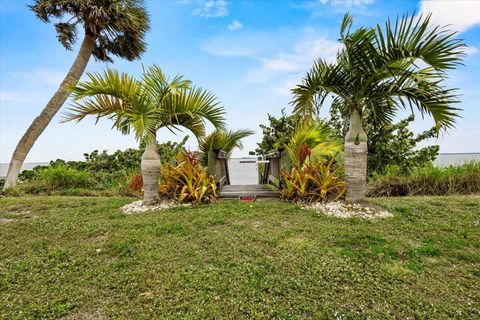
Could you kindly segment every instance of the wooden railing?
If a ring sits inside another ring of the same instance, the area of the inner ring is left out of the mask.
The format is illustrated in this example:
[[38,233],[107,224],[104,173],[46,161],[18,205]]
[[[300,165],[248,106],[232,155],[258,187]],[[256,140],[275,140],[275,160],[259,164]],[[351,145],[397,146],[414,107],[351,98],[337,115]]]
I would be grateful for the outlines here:
[[287,151],[280,149],[279,150],[275,150],[267,154],[264,159],[268,161],[265,165],[262,175],[261,180],[261,184],[270,184],[274,185],[278,188],[280,188],[281,172],[284,170],[290,170],[290,168]]
[[220,188],[225,185],[230,185],[230,179],[229,175],[228,164],[227,153],[221,150],[215,150],[213,151],[209,151],[208,156],[208,163],[207,170],[210,175],[214,176],[218,186]]

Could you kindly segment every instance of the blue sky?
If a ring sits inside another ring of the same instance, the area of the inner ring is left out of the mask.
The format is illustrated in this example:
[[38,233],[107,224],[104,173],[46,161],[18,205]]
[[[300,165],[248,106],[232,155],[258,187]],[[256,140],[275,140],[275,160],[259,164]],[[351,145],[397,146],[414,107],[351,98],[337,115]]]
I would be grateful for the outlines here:
[[[354,17],[354,25],[372,25],[404,13],[432,12],[434,21],[458,31],[469,46],[464,66],[450,73],[448,84],[459,88],[462,95],[462,112],[456,129],[430,143],[439,143],[442,152],[480,152],[480,13],[480,1],[392,1],[370,0],[266,1],[146,1],[151,17],[151,29],[147,38],[148,48],[141,60],[132,62],[117,60],[112,64],[99,63],[91,59],[86,71],[99,71],[108,66],[137,75],[141,72],[141,65],[159,64],[168,75],[183,74],[196,84],[214,92],[228,111],[228,125],[233,129],[248,128],[257,131],[256,135],[244,140],[245,148],[233,155],[242,156],[255,148],[255,144],[260,138],[259,124],[266,122],[268,113],[279,116],[282,107],[289,111],[290,89],[297,83],[317,58],[332,59],[339,47],[337,40],[339,27],[344,12],[349,11]],[[55,91],[76,56],[76,50],[67,51],[57,42],[53,25],[39,22],[27,7],[29,1],[1,0],[0,5],[0,162],[8,162],[17,143],[28,126]],[[70,159],[83,159],[83,153],[96,149],[112,151],[138,145],[132,136],[123,136],[112,129],[107,119],[95,126],[93,119],[78,123],[61,123],[58,114],[39,139],[27,158],[28,162],[46,161],[57,158]],[[432,119],[418,117],[412,128],[416,133],[433,125]],[[181,140],[187,132],[174,136],[167,131],[160,131],[159,140]],[[190,137],[189,144],[192,151],[196,146],[195,140]],[[405,117],[408,112],[400,112],[399,118]],[[327,107],[322,112],[327,115]]]

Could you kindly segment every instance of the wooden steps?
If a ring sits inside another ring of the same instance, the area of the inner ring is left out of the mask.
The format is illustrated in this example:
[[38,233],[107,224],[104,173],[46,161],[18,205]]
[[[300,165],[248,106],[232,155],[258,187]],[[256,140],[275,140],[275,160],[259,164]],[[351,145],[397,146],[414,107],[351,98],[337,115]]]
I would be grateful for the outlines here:
[[226,185],[222,188],[219,196],[223,199],[237,199],[241,196],[255,196],[258,198],[278,198],[280,194],[276,190],[274,186],[270,185],[263,184],[261,185]]

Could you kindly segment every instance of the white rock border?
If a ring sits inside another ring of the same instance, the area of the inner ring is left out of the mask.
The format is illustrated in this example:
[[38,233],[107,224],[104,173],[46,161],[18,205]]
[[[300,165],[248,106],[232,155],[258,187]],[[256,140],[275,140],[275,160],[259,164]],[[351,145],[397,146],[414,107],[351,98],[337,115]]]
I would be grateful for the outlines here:
[[344,219],[349,218],[356,217],[364,219],[374,219],[392,217],[393,215],[389,212],[384,209],[379,208],[365,203],[350,203],[339,201],[334,202],[306,204],[302,206],[302,209],[308,209],[316,211],[318,213],[326,215]]
[[148,212],[153,211],[162,211],[173,208],[178,207],[188,206],[191,204],[178,204],[171,200],[162,200],[162,201],[152,205],[144,205],[142,199],[128,204],[121,207],[122,212],[126,214],[135,214]]

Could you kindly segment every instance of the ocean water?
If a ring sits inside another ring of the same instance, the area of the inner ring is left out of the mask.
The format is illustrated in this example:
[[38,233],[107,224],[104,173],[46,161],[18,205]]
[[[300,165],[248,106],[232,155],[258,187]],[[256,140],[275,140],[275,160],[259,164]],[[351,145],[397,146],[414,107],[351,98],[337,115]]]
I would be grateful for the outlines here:
[[256,158],[233,158],[228,161],[229,172],[230,176],[230,183],[233,185],[241,185],[258,184],[258,168],[256,163],[243,163],[240,161],[256,161]]
[[[24,163],[22,166],[22,167],[21,171],[25,170],[29,170],[32,169],[37,166],[42,165],[47,165],[50,163],[48,162],[33,162],[31,163]],[[0,178],[2,178],[6,177],[8,171],[9,163],[0,163]]]
[[451,153],[447,154],[439,154],[434,162],[435,166],[439,166],[460,165],[467,162],[474,161],[480,161],[480,153]]

